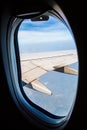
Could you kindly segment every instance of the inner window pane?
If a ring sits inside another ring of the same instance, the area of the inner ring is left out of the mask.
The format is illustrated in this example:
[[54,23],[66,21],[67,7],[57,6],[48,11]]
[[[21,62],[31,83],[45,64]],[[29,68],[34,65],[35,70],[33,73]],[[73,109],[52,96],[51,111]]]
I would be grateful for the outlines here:
[[64,23],[62,21],[51,16],[49,16],[49,20],[45,21],[32,21],[29,19],[25,19],[21,24],[18,33],[18,42],[20,53],[21,66],[22,80],[23,89],[26,95],[31,101],[47,111],[57,116],[66,116],[69,112],[75,98],[76,94],[78,79],[78,61],[77,50],[76,46],[75,41],[71,33]]

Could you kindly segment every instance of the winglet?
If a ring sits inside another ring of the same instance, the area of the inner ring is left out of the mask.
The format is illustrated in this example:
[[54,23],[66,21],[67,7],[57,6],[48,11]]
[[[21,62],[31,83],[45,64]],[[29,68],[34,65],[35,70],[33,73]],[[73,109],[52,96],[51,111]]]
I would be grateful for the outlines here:
[[37,80],[35,80],[30,83],[28,84],[30,84],[32,88],[36,90],[44,93],[49,95],[53,95],[52,94],[51,90],[50,90],[46,87],[39,81]]

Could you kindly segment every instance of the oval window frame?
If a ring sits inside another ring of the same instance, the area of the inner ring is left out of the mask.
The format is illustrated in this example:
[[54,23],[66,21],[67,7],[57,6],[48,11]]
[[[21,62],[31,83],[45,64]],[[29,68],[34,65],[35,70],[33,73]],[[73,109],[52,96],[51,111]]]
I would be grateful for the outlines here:
[[[8,34],[7,39],[8,43],[7,48],[8,66],[11,80],[11,85],[9,85],[9,88],[12,96],[16,104],[23,114],[29,119],[31,119],[31,118],[36,121],[36,119],[38,123],[38,120],[41,124],[47,127],[49,126],[50,127],[59,127],[65,125],[69,119],[70,116],[72,112],[74,106],[74,102],[72,108],[68,116],[66,117],[62,117],[62,120],[59,116],[59,119],[55,117],[55,118],[51,115],[50,117],[49,114],[45,113],[39,109],[36,105],[36,109],[34,104],[33,106],[32,103],[27,102],[27,100],[25,100],[25,98],[23,94],[23,91],[21,94],[21,90],[19,86],[20,84],[20,80],[19,76],[20,74],[20,70],[19,72],[17,71],[19,67],[17,66],[20,66],[19,63],[15,63],[17,62],[17,57],[16,59],[17,55],[19,58],[19,54],[16,54],[15,56],[15,52],[14,48],[16,48],[18,52],[18,48],[16,43],[16,46],[14,42],[18,43],[17,42],[16,36],[18,29],[19,24],[18,26],[18,24],[22,21],[18,18],[12,18],[9,25],[8,30]],[[63,20],[66,24],[70,31],[71,31],[71,29],[68,23],[65,18],[65,16],[63,19],[59,13],[55,11],[50,12],[52,13]],[[15,47],[13,46],[14,44],[15,46]],[[15,67],[16,71],[14,69]],[[30,110],[29,108],[30,106]],[[11,86],[13,87],[10,87]],[[32,117],[29,117],[30,116]]]

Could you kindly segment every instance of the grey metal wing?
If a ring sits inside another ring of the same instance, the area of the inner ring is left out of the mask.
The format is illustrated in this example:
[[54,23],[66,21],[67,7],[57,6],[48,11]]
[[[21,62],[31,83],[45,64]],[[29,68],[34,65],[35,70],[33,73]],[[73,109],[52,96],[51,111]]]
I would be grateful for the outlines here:
[[38,78],[49,71],[55,70],[56,71],[61,71],[61,73],[63,69],[64,73],[75,74],[79,73],[74,69],[67,65],[74,63],[79,61],[78,60],[76,50],[67,50],[65,51],[59,51],[51,52],[35,53],[27,54],[23,54],[19,57],[21,57],[21,64],[22,76],[22,80],[33,87],[35,89],[39,91],[44,92],[50,95],[53,93],[41,83],[38,79]]

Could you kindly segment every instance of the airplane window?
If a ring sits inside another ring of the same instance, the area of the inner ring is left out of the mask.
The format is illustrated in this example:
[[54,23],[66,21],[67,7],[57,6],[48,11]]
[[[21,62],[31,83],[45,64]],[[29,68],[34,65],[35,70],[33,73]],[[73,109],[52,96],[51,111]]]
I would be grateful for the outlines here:
[[25,94],[31,102],[32,102],[41,108],[50,113],[57,116],[67,116],[69,113],[75,99],[78,81],[78,58],[76,44],[73,36],[71,32],[68,28],[60,19],[56,18],[53,16],[49,16],[49,19],[43,21],[41,16],[39,20],[24,19],[21,24],[18,31],[18,42],[20,54],[21,68],[22,79],[22,84],[23,90]]

